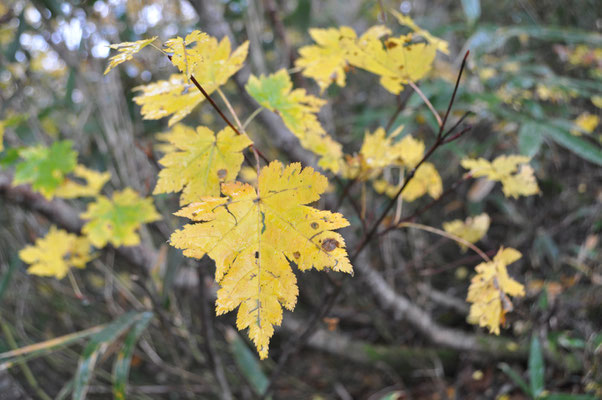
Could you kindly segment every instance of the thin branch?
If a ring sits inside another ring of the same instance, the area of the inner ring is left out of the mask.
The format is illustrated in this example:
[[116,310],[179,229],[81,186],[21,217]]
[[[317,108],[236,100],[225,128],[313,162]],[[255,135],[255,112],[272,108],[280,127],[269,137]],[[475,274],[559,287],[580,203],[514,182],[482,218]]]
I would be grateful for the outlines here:
[[[454,90],[435,142],[407,177],[395,196],[391,199],[380,216],[369,231],[362,238],[349,259],[351,264],[355,264],[358,257],[366,246],[374,237],[380,225],[386,217],[407,185],[413,178],[418,167],[424,163],[444,141],[442,137],[446,122],[455,99],[462,73],[469,53],[468,50],[462,62]],[[262,398],[266,398],[270,393],[276,379],[280,376],[289,357],[301,347],[315,329],[320,319],[330,311],[341,291],[342,285],[338,285],[324,299],[318,313],[316,313],[303,330],[286,345],[278,361],[278,366],[273,372],[267,389]],[[474,349],[476,340],[472,337],[464,337],[464,332],[454,331],[447,335],[442,333],[430,336],[437,343],[452,344],[464,349]],[[430,320],[429,314],[420,313],[420,317],[414,322],[420,327],[424,327],[424,320]],[[361,269],[378,275],[381,280],[384,279],[369,267],[365,267]],[[404,298],[409,307],[418,308]],[[383,281],[389,290],[395,295],[394,291]],[[431,323],[428,328],[433,328]]]
[[442,126],[442,121],[440,116],[432,104],[425,95],[415,83],[411,81],[408,81],[409,86],[415,91],[427,106],[437,120],[438,126]]
[[256,108],[251,115],[250,114],[242,125],[243,130],[246,130],[247,126],[253,121],[255,117],[261,113],[264,109],[264,108],[260,106],[261,107]]
[[397,228],[409,227],[426,231],[449,239],[468,247],[475,252],[484,260],[491,263],[491,260],[487,254],[477,247],[477,246],[458,236],[442,230],[426,225],[416,223],[408,222],[403,222],[396,225]]
[[441,128],[438,135],[439,140],[442,134],[443,130],[446,123],[456,96],[463,71],[464,71],[467,59],[470,53],[470,50],[467,50],[461,64],[460,69],[455,85],[453,93],[446,112],[441,125]]

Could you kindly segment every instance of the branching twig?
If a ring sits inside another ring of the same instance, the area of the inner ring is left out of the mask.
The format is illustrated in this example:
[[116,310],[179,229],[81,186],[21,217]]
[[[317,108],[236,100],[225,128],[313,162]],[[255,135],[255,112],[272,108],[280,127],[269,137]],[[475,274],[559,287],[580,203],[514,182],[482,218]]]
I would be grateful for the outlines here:
[[[459,84],[469,54],[468,50],[462,62],[454,89],[445,115],[440,126],[436,141],[408,175],[396,194],[389,202],[380,216],[360,241],[350,258],[351,264],[355,265],[355,262],[368,243],[374,238],[380,226],[409,182],[413,179],[416,171],[443,143],[445,139],[443,135],[446,123],[455,99]],[[289,341],[285,347],[278,361],[278,366],[273,373],[263,398],[269,395],[275,381],[281,374],[287,361],[294,352],[299,349],[315,329],[320,319],[330,311],[341,291],[342,285],[338,285],[326,296],[319,310],[309,322],[303,331]],[[476,341],[474,337],[465,337],[464,332],[447,330],[441,326],[440,330],[450,331],[450,333],[444,332],[429,335],[435,343],[456,346],[463,349],[474,349]],[[415,311],[416,317],[413,321],[422,332],[426,324],[430,330],[433,325],[428,314],[422,312],[404,297],[405,302],[403,308]],[[360,269],[364,272],[369,271],[380,278],[392,294],[396,295],[379,274],[366,266]]]
[[440,126],[442,125],[442,121],[440,116],[432,104],[421,90],[414,82],[410,81],[408,81],[409,86],[415,91],[427,106],[436,119],[439,127]]

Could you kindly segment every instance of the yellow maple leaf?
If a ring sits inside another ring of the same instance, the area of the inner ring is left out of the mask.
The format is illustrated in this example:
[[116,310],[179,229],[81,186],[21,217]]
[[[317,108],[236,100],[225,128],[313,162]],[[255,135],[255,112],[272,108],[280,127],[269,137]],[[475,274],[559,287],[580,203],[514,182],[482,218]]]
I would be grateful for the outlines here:
[[201,31],[195,30],[186,36],[185,39],[181,37],[172,38],[164,43],[167,52],[172,53],[171,62],[178,67],[186,76],[190,76],[196,68],[199,62],[203,61],[206,55],[199,51],[199,44],[209,40],[209,36]]
[[289,263],[293,262],[303,271],[313,268],[320,270],[327,268],[352,274],[352,268],[347,257],[342,236],[332,230],[347,226],[348,222],[341,214],[318,210],[306,205],[317,200],[327,187],[329,181],[311,168],[302,169],[298,162],[285,167],[277,160],[262,169],[259,176],[257,190],[247,184],[233,182],[222,184],[222,192],[228,197],[207,197],[180,210],[177,215],[201,222],[187,225],[171,236],[171,245],[184,250],[186,256],[200,258],[206,254],[216,262],[216,280],[220,285],[216,306],[217,313],[222,314],[238,308],[237,326],[240,331],[249,327],[249,336],[253,341],[262,359],[267,358],[269,341],[274,331],[273,325],[280,325],[284,307],[290,310],[294,308],[298,292],[296,280]]
[[362,58],[362,68],[381,76],[380,83],[385,89],[394,94],[399,94],[405,85],[410,81],[414,82],[420,80],[430,72],[436,54],[437,46],[427,43],[409,43],[412,38],[411,34],[399,37],[386,39],[384,45],[374,46],[365,50],[368,55]]
[[55,192],[55,196],[63,198],[93,197],[97,195],[105,184],[110,178],[110,173],[106,172],[102,173],[89,169],[82,165],[77,164],[73,172],[76,177],[86,181],[85,185],[78,182],[72,179],[66,178],[56,190]]
[[508,296],[521,297],[525,294],[523,285],[509,277],[506,266],[521,258],[521,253],[514,249],[502,247],[491,262],[483,262],[476,267],[477,274],[472,279],[468,290],[467,301],[472,303],[468,318],[468,322],[484,327],[488,327],[490,332],[499,335],[500,331],[500,325],[505,319],[505,314],[513,309],[512,303]]
[[339,171],[342,160],[342,146],[325,132],[316,115],[320,108],[325,104],[324,100],[308,94],[304,89],[293,89],[293,84],[287,71],[283,69],[268,76],[262,75],[258,78],[251,74],[245,89],[260,105],[278,114],[282,119],[287,128],[299,139],[302,146],[320,156],[318,165],[335,173]]
[[151,198],[141,198],[138,193],[129,187],[121,191],[113,193],[111,200],[104,196],[98,196],[95,202],[88,205],[86,212],[81,214],[81,218],[90,220],[83,226],[82,231],[95,247],[102,248],[109,242],[116,247],[121,246],[132,246],[140,243],[140,238],[136,231],[142,223],[152,222],[161,219],[154,206]]
[[464,168],[469,170],[473,177],[487,177],[488,180],[501,182],[503,186],[503,191],[506,197],[512,197],[527,196],[539,193],[539,189],[534,174],[533,169],[526,163],[530,160],[529,157],[517,155],[505,155],[497,157],[492,163],[482,158],[476,159],[465,158],[460,162]]
[[21,260],[30,265],[28,269],[28,273],[41,276],[53,276],[61,280],[67,273],[70,267],[84,268],[87,262],[91,260],[90,247],[90,243],[87,238],[78,236],[52,226],[45,237],[37,239],[34,246],[27,246],[18,253]]
[[415,34],[421,36],[429,42],[433,44],[438,50],[445,54],[449,54],[449,45],[447,41],[441,39],[434,36],[427,31],[421,28],[415,23],[411,17],[403,15],[395,10],[391,10],[392,14],[393,14],[400,24],[408,27],[413,30]]
[[124,42],[116,44],[113,44],[109,46],[112,49],[118,49],[118,54],[117,54],[109,59],[109,64],[104,72],[105,75],[118,65],[122,63],[132,59],[134,54],[135,54],[158,38],[156,36],[151,38],[137,41],[135,42]]
[[172,75],[169,80],[164,80],[137,87],[133,89],[142,93],[133,98],[137,104],[142,106],[141,112],[144,119],[158,119],[172,115],[167,125],[171,126],[183,119],[200,103],[204,100],[204,96],[189,80],[188,75],[193,75],[197,81],[205,90],[209,94],[213,93],[216,89],[227,82],[229,78],[242,68],[248,52],[248,42],[243,43],[232,53],[229,39],[225,37],[218,43],[217,39],[203,34],[191,43],[195,45],[190,49],[179,46],[173,42],[167,41],[168,49],[174,51],[172,58],[175,64],[183,73]]
[[236,179],[244,158],[242,152],[247,147],[253,143],[246,135],[237,135],[231,128],[227,127],[220,131],[217,135],[207,127],[200,126],[195,129],[179,124],[166,134],[162,135],[162,139],[172,146],[158,162],[165,167],[159,173],[159,178],[153,194],[183,191],[179,201],[181,205],[187,204],[199,199],[204,196],[218,196],[220,192],[220,183]]
[[229,37],[224,37],[219,43],[216,38],[197,31],[195,31],[186,37],[186,46],[183,46],[183,40],[179,37],[166,42],[167,50],[173,52],[172,61],[186,77],[193,74],[195,78],[209,94],[227,82],[229,78],[242,68],[248,54],[249,42],[245,42],[232,52]]
[[168,80],[161,80],[145,85],[135,87],[134,91],[142,92],[133,98],[136,103],[141,106],[141,113],[144,119],[159,119],[172,115],[167,125],[171,126],[183,119],[186,116],[200,103],[204,100],[202,93],[197,90],[193,84],[189,83],[185,75],[181,74],[172,74]]
[[434,165],[428,162],[425,162],[420,165],[416,171],[414,177],[409,182],[401,194],[404,200],[411,202],[428,193],[432,198],[436,199],[442,194],[443,190],[442,181],[440,176]]
[[410,135],[406,135],[400,140],[395,143],[395,139],[401,132],[404,126],[401,126],[387,136],[383,128],[379,128],[372,133],[366,132],[364,138],[360,151],[361,165],[361,169],[364,175],[361,179],[371,179],[380,174],[385,167],[392,166],[402,166],[412,168],[417,165],[423,155],[425,147],[422,141],[414,138]]
[[398,152],[401,159],[404,165],[409,168],[413,168],[419,163],[423,156],[425,148],[424,141],[417,139],[410,135],[405,135],[394,147],[396,148],[395,152]]
[[583,132],[590,134],[595,130],[598,125],[600,121],[599,117],[597,115],[591,114],[587,112],[583,112],[575,119],[574,124],[579,129],[571,129],[570,134],[577,136],[581,136]]
[[[481,239],[488,231],[490,224],[490,217],[485,213],[483,213],[474,217],[469,217],[464,221],[458,219],[443,223],[443,229],[447,232],[457,236],[471,243],[475,243]],[[467,246],[461,243],[457,243],[463,251],[466,251]]]
[[[344,25],[340,28],[310,29],[309,33],[317,45],[308,45],[299,49],[300,56],[296,61],[296,66],[303,68],[303,75],[313,79],[317,82],[322,92],[333,82],[342,87],[345,86],[346,76],[346,69],[348,65],[350,56],[355,54],[355,58],[361,58],[357,35],[353,29]],[[380,25],[371,28],[358,39],[366,46],[368,41],[377,40],[382,36],[390,33],[389,29]]]
[[592,96],[590,100],[591,100],[592,104],[593,104],[598,108],[602,108],[602,96],[598,95],[593,95],[595,96]]

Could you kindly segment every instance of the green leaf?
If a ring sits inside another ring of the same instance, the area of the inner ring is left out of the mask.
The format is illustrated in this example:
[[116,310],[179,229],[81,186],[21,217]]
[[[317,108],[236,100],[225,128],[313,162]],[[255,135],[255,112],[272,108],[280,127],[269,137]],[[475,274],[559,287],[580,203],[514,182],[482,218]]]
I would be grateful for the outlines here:
[[255,353],[249,349],[247,345],[235,331],[229,330],[227,333],[227,339],[230,345],[230,349],[232,353],[240,371],[258,395],[262,395],[268,387],[269,381],[267,377],[262,370],[261,365]]
[[518,386],[519,386],[524,393],[530,396],[532,395],[529,387],[524,379],[506,363],[501,363],[497,366]]
[[481,15],[481,11],[480,0],[462,0],[461,2],[464,13],[466,17],[470,24],[474,23]]
[[68,140],[63,141],[56,141],[50,147],[38,146],[31,147],[21,150],[19,155],[24,160],[17,164],[13,183],[16,185],[26,183],[31,183],[34,190],[38,191],[48,199],[52,198],[57,188],[64,180],[65,174],[69,173],[75,168],[77,161],[77,152],[72,149],[72,142]]
[[114,363],[113,370],[113,390],[114,398],[120,400],[126,399],[126,387],[128,379],[131,362],[136,343],[141,335],[149,324],[153,316],[153,312],[144,312],[139,320],[128,333]]
[[543,137],[538,126],[538,125],[528,122],[521,125],[518,135],[518,145],[520,153],[529,157],[535,156],[538,152],[540,148],[543,141]]
[[92,337],[84,349],[81,355],[74,381],[72,400],[81,400],[85,399],[88,388],[96,362],[100,355],[106,350],[108,346],[135,323],[137,323],[146,313],[127,312],[109,324],[103,329]]
[[495,114],[509,120],[525,123],[537,124],[542,133],[559,144],[583,158],[595,164],[602,166],[602,150],[600,146],[589,142],[579,137],[570,134],[569,131],[573,125],[570,121],[555,119],[550,120],[538,119],[517,112],[513,112],[500,107],[491,109]]
[[8,148],[3,151],[0,155],[0,167],[5,168],[9,167],[16,163],[18,161],[19,157],[19,153],[21,150],[21,148]]
[[570,394],[556,393],[552,393],[542,397],[542,399],[547,400],[595,400],[599,399],[596,396],[584,394]]
[[546,125],[543,129],[544,134],[551,138],[552,140],[583,158],[602,167],[602,151],[598,145],[590,143],[583,139],[573,135],[567,130],[558,128],[558,127],[551,125]]
[[541,346],[539,340],[534,334],[531,341],[529,358],[528,363],[528,369],[530,381],[531,395],[536,398],[540,396],[544,390],[544,377],[545,369]]
[[81,218],[91,220],[83,226],[82,231],[95,247],[102,248],[109,242],[116,247],[121,246],[133,246],[140,243],[140,238],[136,231],[142,223],[152,222],[161,218],[155,208],[151,198],[142,198],[131,187],[118,192],[114,192],[111,200],[104,196],[98,196],[95,202],[88,205],[86,212],[81,214]]

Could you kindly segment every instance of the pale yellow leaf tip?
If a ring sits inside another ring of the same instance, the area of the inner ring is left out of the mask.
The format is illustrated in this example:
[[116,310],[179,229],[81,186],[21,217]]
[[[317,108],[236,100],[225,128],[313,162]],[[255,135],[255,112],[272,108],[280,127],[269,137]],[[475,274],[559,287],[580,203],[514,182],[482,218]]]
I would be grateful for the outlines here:
[[141,49],[145,47],[157,39],[157,35],[153,37],[148,39],[146,39],[133,42],[124,42],[116,44],[108,45],[112,49],[117,49],[119,53],[109,59],[109,63],[107,67],[104,72],[104,75],[108,74],[111,70],[120,64],[127,61],[132,59],[134,54],[138,53]]

